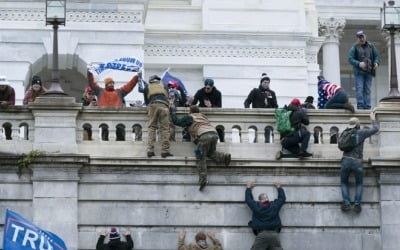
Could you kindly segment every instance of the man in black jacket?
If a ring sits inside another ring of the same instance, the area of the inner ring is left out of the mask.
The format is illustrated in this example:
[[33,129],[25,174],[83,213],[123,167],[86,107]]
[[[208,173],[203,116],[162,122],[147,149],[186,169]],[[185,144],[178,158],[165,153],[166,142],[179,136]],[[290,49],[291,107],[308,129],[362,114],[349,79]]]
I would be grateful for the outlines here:
[[126,239],[126,242],[122,241],[121,240],[120,234],[118,233],[115,227],[114,227],[110,229],[109,238],[109,242],[105,244],[104,245],[104,240],[106,236],[106,232],[101,233],[97,242],[96,246],[96,250],[132,250],[134,246],[134,244],[130,234],[130,232],[126,232],[124,235]]
[[278,193],[278,198],[273,201],[269,201],[267,195],[263,193],[258,196],[259,200],[258,202],[254,200],[252,192],[252,188],[254,187],[254,183],[249,181],[245,192],[245,202],[253,212],[252,219],[248,224],[252,229],[255,234],[256,234],[256,238],[251,249],[252,250],[261,250],[270,249],[277,250],[282,249],[280,243],[279,234],[282,226],[281,224],[281,220],[279,216],[279,212],[286,199],[285,193],[282,187],[280,182],[275,182],[274,185],[277,189]]
[[196,105],[198,101],[199,103],[198,107],[206,107],[221,108],[222,106],[222,98],[221,93],[214,85],[214,81],[215,80],[207,78],[204,83],[204,87],[198,90],[195,95],[191,105]]
[[307,151],[308,145],[310,138],[310,133],[304,125],[309,125],[309,119],[305,109],[302,109],[300,99],[294,98],[288,106],[287,109],[291,111],[290,119],[291,127],[295,130],[287,133],[281,133],[281,143],[283,148],[290,152],[290,154],[284,154],[280,150],[276,155],[276,160],[280,159],[283,157],[298,157],[302,158],[306,157],[310,157],[313,155]]
[[259,87],[258,88],[254,88],[249,94],[244,103],[244,108],[249,108],[251,103],[252,104],[252,108],[278,108],[277,100],[276,95],[274,91],[270,89],[270,78],[264,73],[263,72]]

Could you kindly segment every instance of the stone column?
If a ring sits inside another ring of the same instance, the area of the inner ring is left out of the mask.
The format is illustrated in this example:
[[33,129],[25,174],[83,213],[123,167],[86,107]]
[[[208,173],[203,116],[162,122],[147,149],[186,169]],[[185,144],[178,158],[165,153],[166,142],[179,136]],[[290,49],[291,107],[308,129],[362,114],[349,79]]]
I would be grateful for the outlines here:
[[319,30],[321,36],[325,37],[325,41],[323,44],[323,74],[328,81],[336,83],[340,83],[340,68],[339,45],[339,41],[343,32],[344,27],[346,22],[344,18],[336,18],[332,17],[330,18],[319,18]]
[[400,245],[400,238],[398,237],[400,234],[400,169],[398,160],[380,158],[378,159],[373,159],[372,164],[378,172],[378,179],[380,186],[380,201],[381,227],[380,231],[381,233],[381,250],[397,250]]
[[75,102],[75,98],[71,97],[65,97],[61,96],[51,97],[38,97],[33,103],[29,104],[29,107],[32,111],[34,118],[35,129],[34,132],[34,149],[52,153],[78,153],[76,130],[76,119],[78,112],[81,108],[81,104]]
[[83,164],[88,163],[88,156],[66,155],[42,155],[35,159],[34,163],[29,166],[32,170],[32,187],[33,185],[32,198],[32,215],[34,223],[44,229],[54,233],[64,240],[69,250],[78,250],[78,186],[79,178],[78,173]]

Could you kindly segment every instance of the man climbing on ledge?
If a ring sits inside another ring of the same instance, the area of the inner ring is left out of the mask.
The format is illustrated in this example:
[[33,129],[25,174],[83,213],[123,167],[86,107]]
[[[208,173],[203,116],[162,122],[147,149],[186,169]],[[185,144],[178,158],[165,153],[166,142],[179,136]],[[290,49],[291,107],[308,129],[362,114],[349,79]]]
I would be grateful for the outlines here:
[[[351,173],[354,173],[356,183],[356,187],[354,203],[354,212],[360,213],[362,209],[361,207],[361,203],[363,188],[363,151],[364,141],[371,136],[379,131],[379,126],[375,118],[375,112],[370,112],[370,118],[372,122],[372,128],[360,128],[360,122],[358,118],[354,117],[350,118],[348,125],[348,129],[351,129],[355,131],[356,145],[355,147],[348,151],[344,151],[343,154],[341,164],[341,176],[340,176],[343,201],[341,208],[343,212],[347,212],[351,209],[350,202],[349,188],[349,184],[348,180]],[[339,145],[341,140],[339,136]]]
[[278,250],[282,250],[279,235],[282,226],[281,224],[281,220],[279,216],[279,212],[284,203],[286,199],[285,193],[282,187],[280,182],[275,182],[274,185],[277,189],[278,193],[278,198],[271,202],[268,198],[267,194],[261,193],[258,197],[259,201],[255,201],[253,197],[252,190],[254,187],[254,182],[248,181],[245,193],[245,202],[253,212],[252,219],[248,224],[252,229],[256,237],[254,243],[250,250],[264,250],[269,249]]
[[195,105],[190,106],[190,114],[179,118],[177,118],[176,113],[176,109],[173,105],[170,107],[171,117],[174,124],[183,127],[187,127],[190,134],[193,142],[197,145],[195,152],[197,159],[197,166],[199,173],[199,180],[200,186],[199,190],[202,191],[207,184],[207,156],[213,160],[218,163],[224,163],[227,167],[230,163],[231,159],[231,154],[223,153],[216,151],[216,147],[218,140],[218,134],[215,128],[211,124],[208,119],[204,114],[200,113],[199,107]]

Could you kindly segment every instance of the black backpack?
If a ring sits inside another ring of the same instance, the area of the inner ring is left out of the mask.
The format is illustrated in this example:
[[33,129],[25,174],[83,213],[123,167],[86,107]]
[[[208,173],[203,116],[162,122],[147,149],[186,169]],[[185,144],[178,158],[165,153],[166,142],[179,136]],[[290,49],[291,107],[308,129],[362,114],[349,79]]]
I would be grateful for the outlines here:
[[338,141],[338,147],[341,151],[348,152],[354,149],[359,143],[358,136],[356,132],[358,130],[355,128],[346,128],[340,135]]

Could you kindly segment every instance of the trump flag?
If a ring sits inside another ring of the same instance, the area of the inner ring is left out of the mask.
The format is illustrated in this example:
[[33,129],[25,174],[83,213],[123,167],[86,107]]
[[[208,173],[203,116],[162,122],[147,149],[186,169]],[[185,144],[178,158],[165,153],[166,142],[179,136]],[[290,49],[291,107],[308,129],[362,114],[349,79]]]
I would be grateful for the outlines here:
[[3,250],[30,250],[34,249],[45,250],[67,250],[64,242],[56,235],[50,232],[48,232],[40,228],[18,214],[14,212],[7,209],[6,212],[4,227],[3,244]]
[[165,71],[162,76],[161,79],[162,82],[166,85],[173,83],[177,84],[184,93],[187,97],[188,95],[188,93],[185,87],[185,86],[182,81],[178,78],[173,76],[167,71]]

